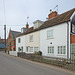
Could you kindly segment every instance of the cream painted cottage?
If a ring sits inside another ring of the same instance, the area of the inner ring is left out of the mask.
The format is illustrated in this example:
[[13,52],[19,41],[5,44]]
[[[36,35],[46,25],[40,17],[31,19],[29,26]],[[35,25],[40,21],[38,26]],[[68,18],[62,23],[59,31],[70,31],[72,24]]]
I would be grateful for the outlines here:
[[[34,27],[29,28],[26,32],[21,34],[17,36],[16,41],[17,45],[16,43],[16,51],[19,52],[32,53],[40,51],[40,31],[37,31],[37,29],[44,23],[42,21],[38,20],[37,19],[34,23],[33,21]],[[19,41],[20,39],[20,43]],[[35,33],[35,31],[36,31],[36,32]]]

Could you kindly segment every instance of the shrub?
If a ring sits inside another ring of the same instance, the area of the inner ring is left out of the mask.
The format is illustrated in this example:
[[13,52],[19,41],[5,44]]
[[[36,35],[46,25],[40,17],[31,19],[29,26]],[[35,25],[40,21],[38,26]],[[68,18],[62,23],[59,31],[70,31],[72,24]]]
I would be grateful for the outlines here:
[[36,52],[35,51],[34,55],[42,55],[42,52],[40,51]]

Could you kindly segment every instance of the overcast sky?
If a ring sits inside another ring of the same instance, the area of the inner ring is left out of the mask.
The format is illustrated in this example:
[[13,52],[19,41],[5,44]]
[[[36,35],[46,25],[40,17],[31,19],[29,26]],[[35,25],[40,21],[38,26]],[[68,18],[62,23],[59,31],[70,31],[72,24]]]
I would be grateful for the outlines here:
[[[57,4],[58,6],[58,13],[60,14],[69,10],[73,8],[75,8],[75,0],[4,0],[5,2],[5,10],[6,18],[6,22],[5,24],[4,17],[5,19],[4,13],[4,9],[3,0],[0,0],[0,35],[3,39],[4,35],[4,29],[3,25],[6,24],[7,26],[7,37],[10,29],[11,28],[13,30],[17,31],[21,31],[21,28],[24,27],[25,27],[27,20],[28,15],[29,17],[28,21],[30,28],[33,24],[33,22],[39,19],[40,20],[45,21],[48,16],[49,12],[50,14],[50,9],[54,10],[53,11],[57,10],[57,7],[55,10],[54,8]],[[11,25],[16,25],[14,26]]]

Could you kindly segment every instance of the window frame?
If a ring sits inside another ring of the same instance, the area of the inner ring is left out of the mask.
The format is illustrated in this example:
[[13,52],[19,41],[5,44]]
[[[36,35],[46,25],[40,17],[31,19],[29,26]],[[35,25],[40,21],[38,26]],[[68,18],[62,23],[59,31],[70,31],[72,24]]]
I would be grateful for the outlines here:
[[20,52],[20,47],[18,47],[18,52]]
[[[34,52],[38,52],[39,51],[39,47],[35,47],[34,48]],[[35,51],[36,48],[38,49],[36,50]]]
[[21,52],[23,52],[23,46],[21,46]]
[[29,41],[32,42],[33,42],[33,35],[29,35]]
[[26,47],[26,52],[29,52],[28,47]]
[[64,54],[65,56],[66,52],[66,46],[58,46],[57,49],[57,54],[59,55],[63,55]]
[[[47,33],[47,38],[50,39],[54,38],[54,34],[53,29],[52,30],[48,30]],[[52,33],[51,34],[51,32],[52,32]]]
[[50,54],[54,54],[54,46],[48,46],[48,50],[47,48],[48,52],[46,53]]
[[35,28],[39,27],[37,25],[39,24],[35,23],[34,25],[34,29]]
[[[33,47],[31,47],[30,48],[29,52],[33,52]],[[32,50],[30,49],[32,48]]]
[[21,43],[21,38],[18,38],[18,43]]

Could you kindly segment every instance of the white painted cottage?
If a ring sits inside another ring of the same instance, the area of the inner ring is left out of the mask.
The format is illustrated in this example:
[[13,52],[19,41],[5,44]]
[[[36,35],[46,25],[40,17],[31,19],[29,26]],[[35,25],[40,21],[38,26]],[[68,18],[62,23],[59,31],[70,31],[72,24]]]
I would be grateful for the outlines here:
[[43,56],[55,57],[64,58],[71,58],[72,57],[71,53],[72,54],[71,48],[71,44],[74,44],[75,47],[75,25],[71,24],[71,21],[74,15],[75,18],[75,8],[62,14],[58,15],[57,14],[56,12],[53,12],[49,14],[49,20],[44,23],[40,28],[40,51],[42,51]]

